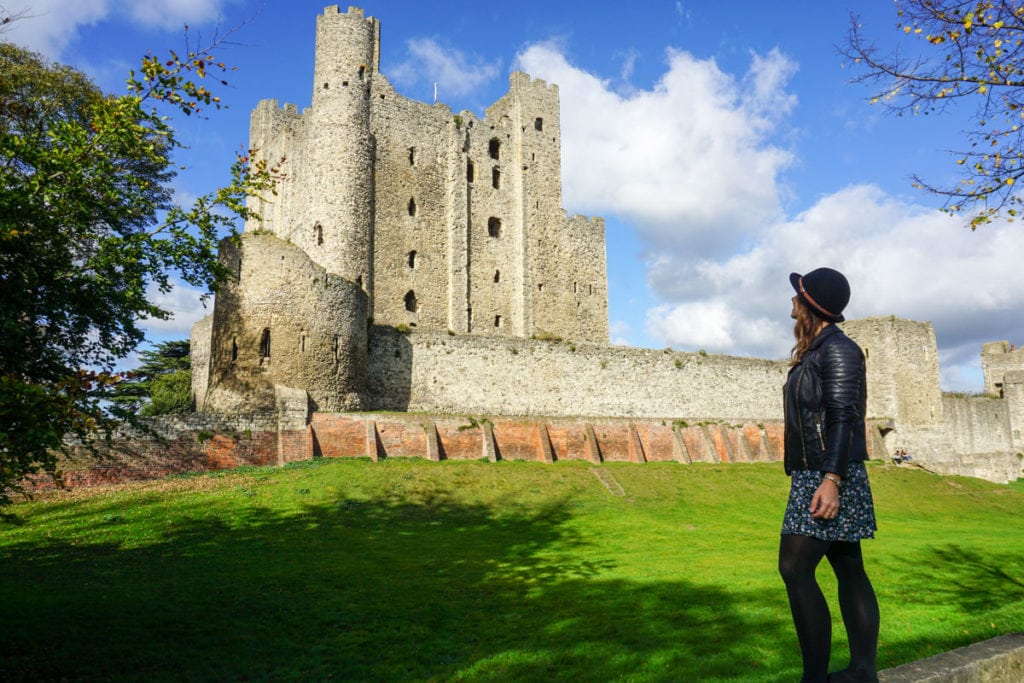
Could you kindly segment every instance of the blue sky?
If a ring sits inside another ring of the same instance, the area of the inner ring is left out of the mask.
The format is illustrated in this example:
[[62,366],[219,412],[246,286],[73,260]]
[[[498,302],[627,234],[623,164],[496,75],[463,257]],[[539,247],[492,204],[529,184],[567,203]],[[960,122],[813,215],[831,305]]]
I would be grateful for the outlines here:
[[[914,171],[940,183],[956,177],[953,158],[942,150],[957,148],[970,110],[953,111],[944,116],[893,118],[867,103],[870,92],[849,80],[857,71],[836,52],[850,28],[851,11],[882,46],[920,45],[896,30],[897,14],[891,2],[749,1],[539,2],[487,3],[365,0],[361,6],[382,22],[381,70],[404,96],[431,102],[436,82],[439,102],[478,113],[505,93],[512,69],[559,84],[562,110],[563,197],[567,211],[606,217],[611,341],[617,344],[784,358],[791,344],[788,273],[828,265],[846,272],[854,291],[847,318],[887,315],[934,322],[946,390],[981,390],[980,344],[995,340],[1024,341],[1024,225],[995,223],[974,233],[938,211],[937,200],[910,187]],[[261,98],[307,106],[311,100],[314,21],[325,1],[173,0],[0,0],[8,12],[28,11],[3,37],[85,70],[106,90],[122,92],[125,75],[146,51],[183,50],[185,23],[199,43],[227,35],[216,56],[239,68],[220,97],[231,107],[202,119],[176,122],[190,148],[175,187],[183,201],[224,181],[233,153],[246,145],[249,112]],[[180,288],[167,299],[176,319],[152,327],[154,338],[181,338],[204,312],[195,293]]]

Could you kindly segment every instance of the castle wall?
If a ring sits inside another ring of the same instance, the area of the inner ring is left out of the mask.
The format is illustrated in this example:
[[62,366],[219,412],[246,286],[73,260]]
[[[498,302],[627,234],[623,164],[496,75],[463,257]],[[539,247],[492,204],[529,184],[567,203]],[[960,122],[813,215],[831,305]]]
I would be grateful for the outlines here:
[[330,411],[358,409],[363,388],[366,362],[366,295],[356,284],[327,272],[298,248],[271,235],[247,233],[238,248],[226,240],[221,247],[221,258],[237,274],[235,279],[224,284],[218,295],[212,326],[210,374],[204,407],[211,412],[229,413],[237,411],[268,410],[277,408],[276,386],[301,388],[308,393],[313,409]]
[[204,411],[210,371],[211,340],[213,319],[213,315],[211,314],[196,322],[192,327],[190,335],[191,394],[192,410],[197,411]]
[[943,401],[947,439],[948,438],[955,453],[961,454],[1009,451],[1013,448],[1010,420],[1006,401],[987,397],[964,397],[944,396]]
[[936,341],[931,323],[904,320],[893,317],[876,317],[844,322],[841,327],[865,351],[868,389],[868,416],[891,418],[902,425],[919,427],[941,425],[943,421],[943,409]]
[[388,328],[372,328],[366,380],[368,409],[505,415],[588,416],[624,416],[736,421],[782,419],[782,388],[788,367],[784,362],[689,353],[512,338],[472,337],[422,332],[404,335]]
[[376,148],[374,202],[376,212],[373,255],[376,289],[372,316],[380,323],[446,330],[450,328],[450,284],[448,274],[451,264],[450,234],[454,223],[465,223],[453,214],[450,176],[451,156],[457,156],[454,119],[447,107],[429,105],[399,96],[383,77],[377,77],[373,84],[373,105],[370,125],[374,132]]
[[1003,392],[1003,398],[1006,402],[1009,422],[1012,447],[1018,454],[1024,453],[1024,370],[1015,370],[1004,373]]
[[985,393],[995,396],[1003,395],[1003,377],[1007,372],[1024,371],[1024,349],[1015,349],[1008,341],[998,341],[984,344],[982,348],[982,365]]
[[293,233],[299,226],[308,224],[301,189],[305,185],[304,178],[308,172],[304,146],[298,142],[303,139],[305,127],[296,105],[287,103],[282,108],[274,98],[259,101],[250,116],[249,146],[255,158],[264,160],[270,165],[276,165],[284,161],[285,177],[278,182],[274,193],[266,192],[259,197],[249,196],[247,205],[256,212],[256,216],[248,218],[245,231],[265,230],[273,232],[297,244],[303,244],[311,239],[309,235]]

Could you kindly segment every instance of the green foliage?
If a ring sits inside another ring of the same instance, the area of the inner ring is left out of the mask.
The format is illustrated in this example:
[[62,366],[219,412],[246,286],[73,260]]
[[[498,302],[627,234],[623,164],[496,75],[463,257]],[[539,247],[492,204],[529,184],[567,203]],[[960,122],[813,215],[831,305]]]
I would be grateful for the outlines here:
[[192,115],[221,104],[202,82],[229,69],[201,50],[182,58],[172,52],[167,60],[148,55],[127,80],[128,95],[103,94],[84,74],[7,43],[0,43],[0,244],[0,434],[0,504],[24,475],[38,471],[53,472],[66,434],[90,444],[96,433],[107,433],[132,412],[108,400],[121,378],[113,373],[114,362],[132,352],[143,341],[142,321],[169,318],[171,313],[151,301],[152,292],[169,292],[174,274],[191,286],[213,290],[228,271],[216,258],[221,233],[235,234],[234,222],[251,215],[245,204],[247,195],[272,189],[276,170],[243,154],[233,161],[230,184],[198,198],[190,208],[172,202],[173,155],[183,149],[168,114]]
[[139,414],[145,417],[190,412],[192,407],[191,394],[191,372],[187,370],[178,370],[173,372],[159,375],[152,380],[150,387],[150,401],[142,407]]
[[992,220],[998,213],[1012,222],[1024,200],[1016,192],[1016,184],[1024,173],[1024,42],[1020,37],[1024,29],[1024,1],[995,2],[990,0],[899,0],[897,30],[906,41],[913,41],[890,54],[883,54],[865,38],[864,28],[855,17],[843,53],[863,71],[854,81],[868,83],[875,91],[870,101],[899,116],[906,114],[925,115],[940,112],[956,103],[975,108],[972,117],[974,128],[965,132],[966,149],[953,152],[960,179],[958,183],[938,185],[915,176],[915,186],[943,198],[945,211],[954,214],[967,211],[972,230]]
[[110,399],[126,411],[138,412],[141,417],[172,413],[187,412],[191,409],[190,344],[188,340],[174,340],[157,343],[153,348],[139,352],[141,365],[127,374],[116,386]]
[[563,338],[554,333],[542,330],[540,330],[532,335],[532,339],[541,341],[558,342],[564,341]]
[[[222,680],[498,681],[794,681],[800,678],[800,656],[777,564],[778,533],[789,484],[780,464],[603,463],[599,474],[620,485],[625,495],[610,495],[588,462],[428,462],[395,458],[378,463],[325,457],[280,468],[254,468],[102,491],[47,496],[11,507],[21,525],[0,523],[0,622],[19,626],[5,630],[0,670],[28,680],[209,680]],[[883,615],[878,664],[883,669],[1019,629],[1024,620],[1024,482],[1012,487],[876,464],[869,467],[880,527],[878,538],[861,544]],[[833,612],[833,669],[847,662],[847,646],[830,567],[824,562],[817,574]],[[52,605],[61,606],[61,629],[54,629]],[[367,581],[384,566],[388,580]]]

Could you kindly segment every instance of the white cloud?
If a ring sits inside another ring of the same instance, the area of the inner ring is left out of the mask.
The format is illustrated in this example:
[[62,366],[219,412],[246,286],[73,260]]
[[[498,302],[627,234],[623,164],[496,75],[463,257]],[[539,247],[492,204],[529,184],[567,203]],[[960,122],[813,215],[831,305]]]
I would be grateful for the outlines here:
[[564,195],[569,210],[617,216],[634,228],[643,248],[648,285],[662,303],[647,310],[646,331],[660,343],[683,349],[784,358],[792,344],[788,274],[827,265],[844,271],[853,285],[853,298],[846,314],[851,318],[881,315],[933,322],[939,343],[944,385],[961,390],[979,383],[978,358],[983,341],[1006,339],[1020,344],[1024,314],[1024,272],[1019,263],[1024,250],[1024,225],[995,223],[973,233],[963,227],[962,220],[894,198],[868,183],[838,189],[796,217],[782,214],[780,176],[796,156],[775,141],[789,138],[784,119],[797,103],[786,89],[796,67],[779,52],[752,56],[749,71],[739,78],[721,72],[712,60],[699,60],[683,52],[668,51],[666,73],[652,90],[621,93],[610,83],[571,65],[557,44],[531,45],[518,56],[518,68],[559,85],[561,94]]
[[191,288],[178,280],[171,292],[163,293],[151,286],[148,291],[149,300],[156,305],[173,313],[173,317],[167,320],[150,319],[142,322],[149,339],[156,337],[168,339],[187,339],[190,335],[192,325],[196,322],[212,312],[212,298],[203,306],[201,299],[202,292]]
[[571,65],[555,43],[529,45],[517,58],[517,67],[535,76],[560,85],[565,204],[575,211],[615,214],[635,226],[651,256],[676,258],[687,252],[728,254],[781,212],[777,177],[794,159],[789,151],[768,143],[768,138],[795,103],[795,98],[780,91],[795,67],[778,52],[754,58],[750,74],[742,82],[720,71],[713,60],[699,60],[684,51],[668,50],[668,71],[652,89],[631,91],[626,95],[617,94],[609,83]]
[[436,82],[442,99],[446,96],[462,96],[472,93],[499,74],[499,64],[478,61],[472,62],[459,50],[446,48],[429,38],[420,38],[407,41],[408,60],[388,70],[389,77],[397,84],[405,86],[412,86],[422,83],[432,84]]
[[59,59],[64,48],[73,41],[79,29],[116,17],[141,27],[165,30],[182,30],[185,24],[198,25],[216,20],[226,6],[239,0],[151,0],[144,2],[133,0],[31,0],[7,0],[4,5],[11,16],[21,16],[18,20],[11,23],[4,38],[42,53],[52,59]]

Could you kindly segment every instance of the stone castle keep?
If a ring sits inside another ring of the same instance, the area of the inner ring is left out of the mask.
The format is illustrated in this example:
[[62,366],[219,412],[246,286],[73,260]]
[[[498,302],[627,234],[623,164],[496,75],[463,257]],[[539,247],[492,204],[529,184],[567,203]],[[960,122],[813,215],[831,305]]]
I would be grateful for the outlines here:
[[[197,413],[189,419],[265,433],[275,462],[321,455],[428,455],[432,457],[522,457],[706,461],[779,459],[785,361],[609,346],[604,224],[601,219],[567,215],[561,205],[559,98],[557,86],[513,72],[508,93],[488,108],[483,118],[399,96],[380,70],[380,23],[356,8],[330,6],[318,17],[311,106],[300,112],[296,106],[263,99],[251,114],[250,147],[267,160],[286,159],[286,174],[275,196],[255,201],[259,218],[248,222],[238,245],[225,241],[220,256],[235,274],[216,296],[213,313],[192,327],[193,394]],[[982,354],[987,396],[962,398],[941,395],[935,336],[929,323],[874,317],[842,325],[865,349],[868,360],[870,442],[876,458],[903,447],[929,468],[1005,481],[1020,477],[1024,435],[1024,353],[1003,342],[986,345]]]
[[241,248],[224,247],[223,257],[238,274],[219,296],[210,325],[210,373],[196,385],[199,408],[222,411],[271,406],[273,384],[306,388],[317,410],[336,411],[363,406],[368,323],[477,336],[552,336],[598,343],[607,343],[607,293],[603,220],[567,216],[561,207],[559,105],[557,87],[513,73],[509,93],[489,108],[483,121],[466,111],[455,117],[446,106],[431,106],[401,97],[379,71],[380,23],[354,7],[345,14],[330,6],[318,19],[312,105],[303,112],[273,100],[261,100],[251,117],[250,146],[267,159],[287,159],[287,175],[272,202],[255,202],[260,219],[247,223]]

